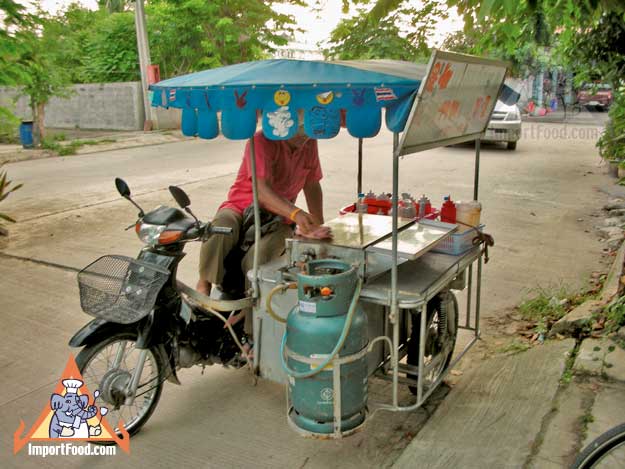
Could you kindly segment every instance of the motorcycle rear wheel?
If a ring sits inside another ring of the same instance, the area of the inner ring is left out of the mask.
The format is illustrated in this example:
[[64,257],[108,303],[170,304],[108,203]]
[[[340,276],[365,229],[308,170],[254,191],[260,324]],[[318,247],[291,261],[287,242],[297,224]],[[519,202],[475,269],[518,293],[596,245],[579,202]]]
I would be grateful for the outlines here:
[[[443,352],[440,345],[446,346],[449,348],[442,360],[441,365],[430,373],[424,377],[427,383],[433,383],[446,371],[451,361],[457,337],[458,327],[458,304],[457,299],[454,294],[450,292],[451,300],[449,303],[448,320],[448,328],[450,321],[453,326],[452,330],[447,330],[447,338],[444,345],[439,343],[441,331],[441,324],[439,323],[442,298],[438,295],[429,301],[426,309],[427,313],[426,322],[426,350],[424,360],[425,366]],[[411,338],[408,343],[407,352],[407,362],[409,365],[418,366],[419,349],[419,333],[420,329],[419,316],[415,316],[411,333]],[[410,392],[414,395],[418,395],[418,390],[417,386],[409,386]],[[413,379],[419,379],[417,374],[407,376]]]
[[[119,332],[101,341],[84,347],[77,356],[76,362],[87,387],[92,394],[97,388],[101,393],[97,403],[98,407],[106,407],[108,412],[105,418],[117,433],[119,419],[123,420],[124,427],[130,436],[136,434],[152,415],[160,398],[165,377],[166,363],[166,358],[158,347],[151,347],[148,351],[136,393],[135,401],[130,405],[123,404],[124,397],[120,390],[130,379],[133,373],[139,357],[140,350],[135,348],[137,334],[130,332]],[[116,355],[123,351],[123,356],[119,367],[113,367]]]

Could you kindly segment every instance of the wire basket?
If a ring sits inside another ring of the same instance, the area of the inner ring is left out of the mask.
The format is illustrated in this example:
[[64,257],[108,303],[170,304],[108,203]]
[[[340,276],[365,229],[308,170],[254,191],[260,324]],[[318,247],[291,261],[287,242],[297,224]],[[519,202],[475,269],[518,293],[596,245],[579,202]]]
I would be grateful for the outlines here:
[[81,306],[84,312],[92,316],[114,323],[129,324],[137,321],[149,314],[155,303],[159,292],[169,277],[169,271],[157,265],[124,256],[114,255],[107,255],[96,260],[78,273],[78,280]]
[[479,227],[470,229],[461,233],[452,233],[437,244],[431,251],[435,252],[454,255],[459,255],[464,253],[473,247],[473,241],[477,236],[479,231],[483,231],[485,225],[481,224]]

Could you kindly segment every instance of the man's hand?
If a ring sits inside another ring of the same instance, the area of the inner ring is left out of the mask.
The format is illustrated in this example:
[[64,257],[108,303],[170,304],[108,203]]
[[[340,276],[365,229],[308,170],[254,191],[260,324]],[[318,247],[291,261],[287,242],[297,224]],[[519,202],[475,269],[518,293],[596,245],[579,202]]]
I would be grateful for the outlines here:
[[300,230],[304,233],[309,233],[315,230],[319,226],[315,222],[314,218],[308,213],[302,210],[300,210],[295,216],[294,220]]

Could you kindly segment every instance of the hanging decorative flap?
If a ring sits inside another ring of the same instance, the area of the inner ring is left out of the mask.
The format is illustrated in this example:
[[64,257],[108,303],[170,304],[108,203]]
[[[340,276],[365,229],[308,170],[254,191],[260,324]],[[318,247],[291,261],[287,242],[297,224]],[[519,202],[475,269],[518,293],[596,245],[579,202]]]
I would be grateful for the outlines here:
[[359,138],[373,138],[381,129],[381,110],[386,107],[386,125],[392,132],[400,132],[404,129],[412,104],[425,72],[425,66],[400,61],[348,61],[336,62],[285,60],[280,59],[252,62],[212,69],[162,81],[151,86],[153,106],[182,108],[181,128],[184,135],[209,139],[217,137],[220,131],[229,139],[247,139],[254,135],[260,117],[264,134],[272,140],[284,140],[293,137],[298,132],[298,124],[303,116],[304,131],[310,138],[325,139],[334,137],[339,133],[341,126],[345,126],[350,135]]

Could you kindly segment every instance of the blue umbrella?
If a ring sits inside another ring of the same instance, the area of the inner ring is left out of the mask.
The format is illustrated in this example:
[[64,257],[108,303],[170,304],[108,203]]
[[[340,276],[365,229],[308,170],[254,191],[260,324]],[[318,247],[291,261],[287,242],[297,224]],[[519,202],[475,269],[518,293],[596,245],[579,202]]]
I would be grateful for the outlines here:
[[311,138],[320,139],[332,138],[339,133],[343,113],[345,126],[351,135],[358,138],[368,138],[377,135],[381,126],[381,109],[386,108],[386,125],[393,132],[401,132],[404,128],[413,102],[426,71],[426,66],[405,62],[384,60],[327,62],[277,59],[243,63],[194,73],[162,81],[151,86],[153,106],[182,108],[182,134],[209,139],[217,137],[220,129],[218,114],[221,118],[221,131],[228,139],[249,139],[256,131],[258,113],[262,115],[262,130],[267,137],[274,140],[287,140],[297,133],[298,112],[303,113],[305,133]]

